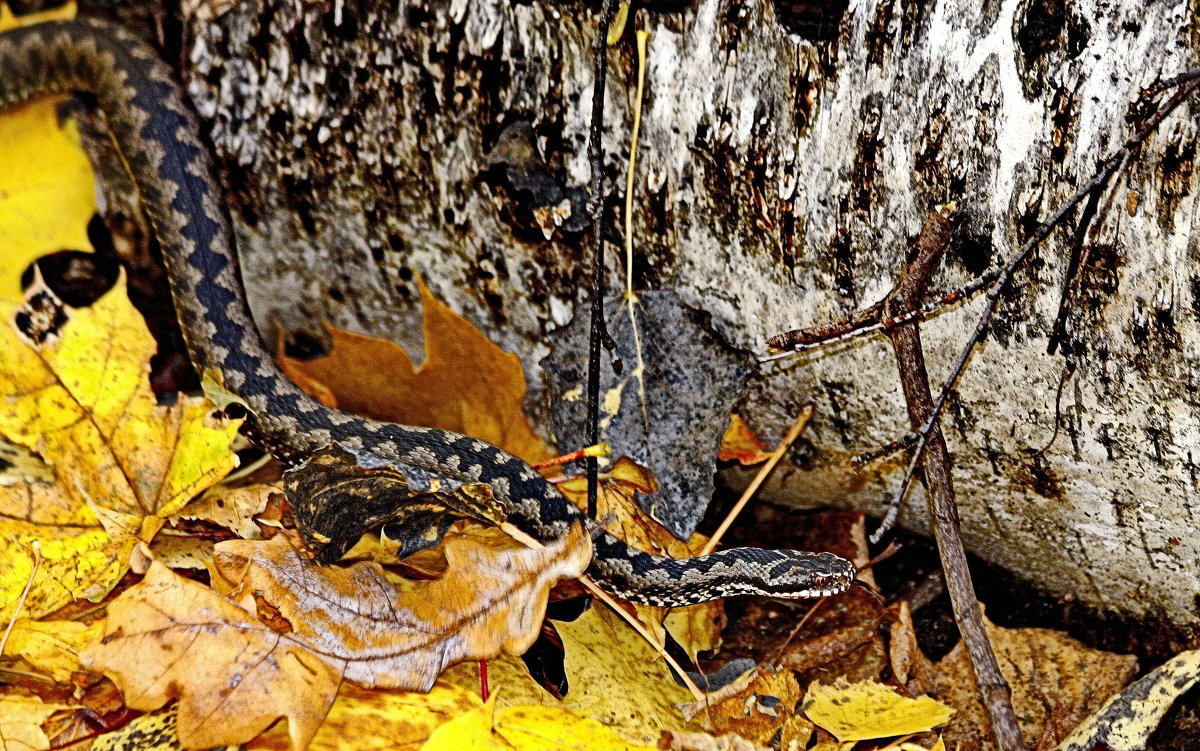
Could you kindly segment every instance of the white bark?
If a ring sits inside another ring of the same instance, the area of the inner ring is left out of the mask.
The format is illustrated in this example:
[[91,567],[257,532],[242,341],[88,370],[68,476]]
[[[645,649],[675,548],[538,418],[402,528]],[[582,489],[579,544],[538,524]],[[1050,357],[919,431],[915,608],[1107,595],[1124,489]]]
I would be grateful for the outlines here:
[[[884,295],[931,205],[956,200],[973,218],[934,286],[947,290],[1004,258],[1131,133],[1125,116],[1144,87],[1196,65],[1197,11],[1182,0],[991,0],[854,0],[840,19],[836,41],[810,41],[781,24],[771,0],[699,0],[677,16],[641,13],[651,38],[637,190],[638,279],[645,286],[673,286],[738,346],[759,351],[775,332],[837,318]],[[566,187],[586,185],[594,14],[581,5],[474,0],[392,11],[386,3],[243,1],[226,10],[203,4],[190,17],[190,89],[207,120],[233,190],[250,289],[261,321],[292,306],[352,328],[416,344],[413,273],[523,359],[536,388],[545,332],[565,323],[587,277],[579,237],[539,241],[510,220],[512,198],[480,177],[500,128],[520,118],[532,121],[551,170]],[[1069,231],[1059,231],[1027,266],[962,380],[946,425],[969,548],[1051,590],[1099,607],[1197,625],[1200,548],[1195,519],[1200,401],[1192,378],[1200,356],[1200,247],[1191,236],[1196,225],[1195,106],[1184,106],[1149,142],[1107,197],[1071,321],[1078,367],[1062,391],[1060,428],[1051,446],[1064,357],[1045,353],[1070,250]],[[765,369],[744,410],[753,427],[777,437],[803,401],[815,400],[818,411],[803,469],[779,474],[775,496],[876,510],[898,481],[903,462],[889,463],[860,478],[846,475],[845,458],[898,437],[907,429],[894,362],[886,341],[872,339]],[[614,51],[606,116],[609,178],[623,174],[635,70],[628,40]],[[976,300],[931,321],[922,329],[932,377],[944,375],[980,310]],[[926,528],[919,492],[903,516],[909,526]]]

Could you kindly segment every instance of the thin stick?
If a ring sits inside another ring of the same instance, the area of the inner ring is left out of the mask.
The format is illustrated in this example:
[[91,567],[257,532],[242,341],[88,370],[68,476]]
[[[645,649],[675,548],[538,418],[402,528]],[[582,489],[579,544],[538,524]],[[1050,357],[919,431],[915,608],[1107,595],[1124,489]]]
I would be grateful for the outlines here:
[[[592,182],[591,209],[594,240],[593,270],[590,288],[591,295],[586,409],[588,444],[600,443],[599,418],[600,348],[610,341],[603,313],[604,281],[603,138],[603,117],[607,63],[607,38],[614,0],[603,0],[597,25],[591,124],[589,130],[589,152]],[[588,457],[585,462],[588,489],[587,512],[590,519],[596,516],[599,465],[596,457]]]
[[33,554],[33,565],[28,578],[2,638],[0,638],[0,655],[3,655],[4,649],[17,619],[25,603],[41,561],[40,544],[35,538],[31,543]]
[[751,498],[757,491],[789,448],[804,430],[814,413],[814,407],[810,402],[802,408],[799,416],[787,434],[771,455],[718,528],[699,553],[700,556],[711,554],[726,532]]
[[691,679],[683,669],[665,649],[657,644],[652,636],[638,619],[624,609],[609,595],[597,586],[589,576],[583,575],[578,579],[590,592],[612,609],[632,626],[658,653],[676,673],[697,701],[705,701],[705,695]]

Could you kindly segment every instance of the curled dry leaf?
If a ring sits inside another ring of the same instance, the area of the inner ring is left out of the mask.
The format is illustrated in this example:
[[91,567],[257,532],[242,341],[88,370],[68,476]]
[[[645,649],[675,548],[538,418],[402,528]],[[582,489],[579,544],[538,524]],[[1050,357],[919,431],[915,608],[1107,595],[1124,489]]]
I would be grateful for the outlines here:
[[[491,657],[503,650],[522,651],[537,637],[549,588],[558,578],[579,576],[591,558],[590,540],[578,526],[567,537],[540,550],[489,548],[458,540],[447,544],[448,573],[443,579],[418,583],[402,592],[390,584],[378,564],[363,562],[344,568],[316,566],[301,554],[288,534],[266,541],[230,541],[217,545],[217,561],[224,577],[238,585],[234,593],[245,607],[152,561],[143,581],[121,594],[110,606],[105,638],[82,655],[85,665],[104,671],[120,686],[130,708],[153,710],[173,698],[179,698],[179,736],[185,747],[200,748],[248,742],[279,717],[287,718],[292,748],[305,748],[321,724],[344,677],[369,685],[429,690],[442,669],[453,661]],[[251,615],[260,606],[270,614],[270,622],[291,630],[283,634]]]

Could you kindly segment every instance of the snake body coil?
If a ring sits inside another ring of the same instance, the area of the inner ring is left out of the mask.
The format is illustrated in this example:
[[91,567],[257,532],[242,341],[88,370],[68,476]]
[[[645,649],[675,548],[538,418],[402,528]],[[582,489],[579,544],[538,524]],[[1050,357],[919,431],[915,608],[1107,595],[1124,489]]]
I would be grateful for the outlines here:
[[[154,50],[117,26],[79,19],[31,26],[0,34],[0,109],[52,93],[83,93],[95,98],[133,179],[164,252],[175,306],[193,363],[199,372],[220,372],[226,387],[246,402],[253,440],[286,464],[298,464],[313,453],[335,447],[352,455],[363,468],[390,467],[404,474],[415,493],[429,489],[431,484],[486,483],[513,523],[542,541],[559,538],[576,522],[591,524],[558,490],[524,462],[482,441],[450,432],[367,420],[324,406],[301,391],[276,366],[251,319],[240,278],[228,213],[194,114],[172,74]],[[666,559],[639,552],[604,532],[595,531],[595,554],[589,573],[607,590],[634,601],[657,605],[686,605],[737,594],[764,594],[783,597],[818,597],[842,592],[855,577],[852,565],[831,554],[742,548],[689,559]]]

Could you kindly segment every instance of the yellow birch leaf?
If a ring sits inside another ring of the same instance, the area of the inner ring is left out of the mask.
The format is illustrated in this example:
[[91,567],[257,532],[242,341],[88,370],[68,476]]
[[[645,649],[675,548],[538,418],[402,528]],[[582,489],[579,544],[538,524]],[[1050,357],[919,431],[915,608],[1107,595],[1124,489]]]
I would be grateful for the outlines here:
[[12,696],[0,696],[0,751],[41,751],[49,748],[50,743],[41,726],[53,713],[63,709],[69,709],[69,705],[46,703],[34,697]]
[[[57,111],[65,96],[42,99],[8,110],[0,119],[0,195],[0,298],[21,298],[20,277],[23,271],[40,256],[63,249],[92,250],[86,231],[87,224],[96,208],[92,167],[81,147],[78,133],[73,119],[60,123]],[[0,2],[0,31],[18,26],[75,16],[75,4],[71,2],[52,11],[15,18],[6,5]]]
[[892,687],[872,682],[851,684],[839,680],[832,687],[816,682],[810,685],[802,705],[803,712],[817,725],[831,733],[841,742],[882,738],[924,732],[948,722],[955,710],[929,697],[910,698],[902,696]]
[[79,651],[97,640],[103,631],[103,622],[89,624],[73,621],[34,621],[21,618],[14,623],[3,653],[7,656],[19,656],[36,668],[62,683],[68,683],[72,672],[80,670]]
[[[138,540],[151,540],[165,518],[238,465],[230,447],[238,422],[212,419],[212,406],[202,398],[181,397],[171,406],[159,405],[148,384],[149,361],[157,346],[126,295],[124,279],[92,306],[74,311],[53,336],[35,349],[13,326],[15,305],[0,298],[0,437],[31,450],[51,467],[55,483],[23,482],[0,487],[0,559],[10,564],[0,568],[0,623],[9,618],[33,568],[33,541],[38,541],[42,557],[22,615],[37,617],[80,597],[104,596],[126,571],[129,553]],[[52,295],[44,287],[34,286],[39,299]]]
[[491,701],[437,728],[423,748],[424,751],[652,751],[656,745],[631,745],[611,729],[593,719],[562,708],[538,706],[514,706],[497,711],[495,696]]

